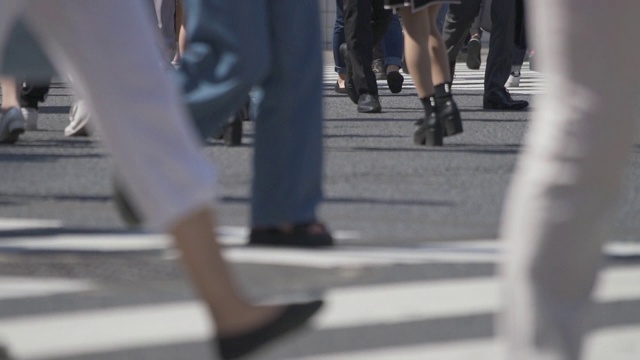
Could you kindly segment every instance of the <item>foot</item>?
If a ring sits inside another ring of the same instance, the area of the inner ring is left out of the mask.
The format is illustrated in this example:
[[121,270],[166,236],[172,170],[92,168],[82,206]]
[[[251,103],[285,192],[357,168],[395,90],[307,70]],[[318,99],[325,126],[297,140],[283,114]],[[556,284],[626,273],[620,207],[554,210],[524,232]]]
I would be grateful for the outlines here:
[[252,229],[250,234],[249,245],[268,246],[301,247],[325,247],[334,245],[334,241],[330,233],[322,223],[314,222],[270,228],[256,228]]
[[387,78],[387,74],[384,67],[384,60],[382,59],[374,59],[372,63],[372,70],[376,78],[376,80],[384,80]]
[[38,129],[38,109],[34,108],[24,107],[20,109],[25,120],[25,127],[27,131],[34,131]]
[[86,103],[84,100],[77,100],[72,106],[69,116],[70,123],[64,130],[64,135],[68,137],[83,136],[89,136],[88,126],[89,128],[89,119],[90,117]]
[[479,69],[481,64],[481,43],[479,38],[474,36],[470,40],[467,46],[467,54],[466,63],[468,68],[475,70]]
[[361,94],[358,100],[358,104],[357,109],[359,113],[381,113],[381,106],[377,96],[369,94]]
[[16,142],[20,134],[22,134],[25,132],[24,123],[24,119],[20,109],[16,107],[13,107],[8,109],[1,111],[0,118],[0,143],[12,144]]
[[297,304],[292,304],[279,309],[275,315],[265,322],[251,329],[240,332],[226,333],[221,332],[214,341],[214,346],[216,346],[222,360],[227,360],[238,359],[256,351],[265,345],[294,331],[299,329],[306,324],[311,317],[322,307],[323,301],[314,301],[309,303]]
[[521,73],[518,71],[512,71],[506,83],[505,82],[505,87],[509,88],[514,87],[519,87],[519,85],[521,77]]
[[483,102],[483,108],[486,110],[512,110],[517,111],[526,109],[529,105],[528,101],[522,100],[514,100],[506,89],[501,89],[489,93],[484,95]]
[[443,126],[444,134],[445,137],[452,136],[463,132],[463,125],[460,113],[456,103],[455,103],[454,99],[450,97],[438,102],[435,112],[436,112],[436,116]]
[[387,73],[387,82],[389,89],[392,93],[398,93],[402,91],[403,81],[404,83],[404,78],[400,73],[399,71],[391,71]]
[[347,91],[345,86],[345,82],[343,81],[337,80],[334,87],[334,91],[339,94],[347,94]]

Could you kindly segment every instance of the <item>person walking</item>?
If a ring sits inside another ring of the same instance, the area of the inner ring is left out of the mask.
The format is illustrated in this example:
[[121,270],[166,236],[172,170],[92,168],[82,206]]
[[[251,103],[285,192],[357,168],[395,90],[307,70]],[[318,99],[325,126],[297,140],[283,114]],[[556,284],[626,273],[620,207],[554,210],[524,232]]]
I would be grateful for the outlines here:
[[[512,50],[514,39],[516,9],[515,8],[515,0],[491,0],[491,34],[484,81],[483,108],[489,110],[524,110],[530,105],[526,100],[514,100],[504,86],[507,81],[511,72],[512,58]],[[454,74],[456,58],[473,23],[479,13],[483,0],[465,0],[458,4],[450,5],[443,31],[443,36],[448,55],[452,79]]]
[[547,77],[547,88],[538,98],[530,129],[509,190],[503,213],[501,235],[507,251],[503,273],[505,307],[499,319],[499,330],[508,343],[507,359],[536,360],[577,360],[582,358],[583,340],[588,330],[587,314],[592,310],[591,295],[597,273],[601,265],[605,226],[619,194],[624,172],[632,151],[638,117],[638,99],[640,95],[640,74],[637,70],[638,47],[628,46],[628,42],[611,40],[635,27],[640,9],[640,2],[621,0],[527,0],[528,19],[533,26],[532,39],[541,70]]
[[95,119],[97,131],[108,148],[129,192],[142,211],[149,227],[172,234],[176,246],[180,251],[189,276],[206,305],[217,330],[214,345],[223,359],[237,359],[255,351],[265,344],[303,325],[322,305],[321,301],[290,305],[256,306],[245,299],[232,281],[215,236],[214,187],[216,176],[214,169],[201,152],[196,133],[191,127],[177,87],[166,70],[161,52],[156,45],[156,31],[143,2],[123,0],[3,0],[0,4],[0,51],[4,51],[8,31],[18,17],[22,17],[61,73],[71,73],[76,91],[84,93]]
[[333,237],[318,219],[316,211],[322,199],[323,166],[322,111],[322,62],[318,2],[314,0],[255,1],[251,0],[184,0],[188,44],[180,69],[181,80],[189,110],[203,139],[217,134],[227,125],[230,115],[243,106],[252,87],[259,86],[264,94],[257,110],[253,166],[254,172],[251,201],[251,231],[249,243],[255,245],[317,247],[333,245]]
[[395,9],[401,16],[405,34],[405,49],[406,63],[413,78],[419,98],[425,112],[425,117],[417,123],[418,127],[414,133],[413,140],[416,145],[437,146],[443,145],[443,136],[451,136],[463,132],[462,122],[459,111],[451,93],[451,80],[449,67],[442,38],[438,29],[436,19],[440,8],[439,1],[425,0],[414,0],[410,2],[403,0],[385,0],[385,7]]
[[373,57],[373,47],[382,40],[388,28],[392,15],[391,11],[385,10],[383,0],[344,0],[344,27],[346,43],[342,46],[341,55],[345,61],[347,69],[347,78],[346,89],[351,100],[356,104],[358,113],[380,113],[382,109],[379,99],[376,77],[372,69]]

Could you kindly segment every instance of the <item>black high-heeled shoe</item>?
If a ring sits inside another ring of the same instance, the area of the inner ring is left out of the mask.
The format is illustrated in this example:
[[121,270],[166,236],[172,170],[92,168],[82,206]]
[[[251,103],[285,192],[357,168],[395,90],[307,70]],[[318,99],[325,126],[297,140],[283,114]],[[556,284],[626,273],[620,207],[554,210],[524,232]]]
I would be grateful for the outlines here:
[[444,132],[442,124],[433,111],[432,113],[421,119],[416,122],[418,126],[413,135],[413,140],[415,145],[436,146],[442,146],[443,142]]
[[274,319],[258,328],[243,334],[231,336],[220,336],[214,339],[214,344],[222,360],[229,360],[238,359],[250,354],[267,344],[288,334],[300,328],[307,323],[310,318],[323,306],[323,300],[319,300],[300,304],[292,304],[285,307],[281,314]]
[[444,137],[452,136],[463,132],[463,125],[460,113],[456,103],[450,96],[449,98],[440,101],[436,100],[438,103],[436,109],[436,116],[442,124],[444,129]]
[[436,100],[434,96],[428,96],[430,97],[421,98],[420,100],[423,106],[425,113],[425,117],[417,122],[418,127],[415,131],[413,137],[414,144],[418,145],[435,146],[442,146],[443,142],[444,132],[442,124],[440,120],[436,115],[437,111]]

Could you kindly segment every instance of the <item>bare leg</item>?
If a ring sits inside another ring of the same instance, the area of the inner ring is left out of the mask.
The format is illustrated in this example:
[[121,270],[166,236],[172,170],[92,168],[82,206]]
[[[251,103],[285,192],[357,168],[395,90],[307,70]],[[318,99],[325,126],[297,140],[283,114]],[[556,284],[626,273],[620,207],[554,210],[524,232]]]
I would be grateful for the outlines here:
[[20,91],[20,86],[14,78],[8,77],[0,77],[0,86],[2,89],[2,104],[1,106],[2,110],[7,110],[11,108],[20,108],[20,101],[19,97]]
[[280,313],[282,307],[259,307],[250,305],[241,295],[232,282],[230,273],[221,255],[221,251],[213,231],[215,223],[214,215],[212,209],[201,209],[187,216],[176,224],[171,231],[175,239],[176,245],[181,252],[188,272],[195,286],[205,300],[215,320],[220,335],[231,335],[246,332],[270,320]]
[[431,72],[433,84],[441,84],[451,82],[450,67],[448,62],[448,58],[445,45],[440,32],[437,27],[436,17],[437,17],[440,7],[439,5],[430,7],[426,10],[429,14],[429,35],[428,39],[431,62]]
[[429,11],[421,11],[413,14],[408,6],[398,9],[402,19],[405,32],[405,60],[414,81],[419,98],[422,99],[434,95],[434,90],[431,71],[432,66],[429,45],[429,37],[430,31],[431,15]]

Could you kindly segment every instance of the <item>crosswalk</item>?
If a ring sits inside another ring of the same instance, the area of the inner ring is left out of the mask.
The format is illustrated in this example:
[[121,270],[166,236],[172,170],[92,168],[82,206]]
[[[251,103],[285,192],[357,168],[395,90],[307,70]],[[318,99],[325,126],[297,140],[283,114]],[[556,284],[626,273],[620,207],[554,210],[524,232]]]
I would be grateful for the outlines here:
[[[458,62],[456,66],[455,78],[453,82],[453,92],[478,92],[482,93],[484,90],[484,75],[487,64],[482,64],[480,70],[471,70],[467,68],[465,64]],[[525,62],[522,67],[520,85],[517,87],[509,87],[509,93],[523,95],[533,95],[542,93],[544,90],[544,79],[541,73],[529,70],[529,63]],[[324,66],[324,87],[333,89],[333,86],[337,80],[337,75],[332,66]],[[415,86],[413,80],[410,75],[404,73],[405,79],[403,87],[403,91],[415,91]],[[384,90],[387,86],[385,81],[378,81],[379,88]]]
[[[501,309],[500,280],[493,274],[467,272],[462,276],[448,276],[425,279],[390,278],[364,283],[354,283],[288,295],[278,298],[262,298],[262,302],[278,302],[305,297],[323,297],[327,304],[306,331],[253,357],[262,360],[398,360],[501,359],[505,344],[493,336],[493,316]],[[0,344],[5,344],[16,359],[30,360],[87,359],[141,359],[210,358],[208,340],[216,333],[209,323],[206,309],[192,297],[160,301],[92,301],[90,306],[46,311],[57,302],[72,302],[76,299],[98,299],[118,286],[98,279],[13,275],[0,277]],[[489,266],[499,263],[502,248],[499,242],[490,240],[430,243],[401,247],[366,245],[356,231],[338,231],[339,241],[351,244],[323,250],[285,249],[267,249],[244,247],[247,229],[239,227],[222,227],[219,232],[226,258],[234,263],[264,266],[277,265],[317,271],[360,269],[365,273],[376,269],[393,273],[400,267],[415,267],[447,264]],[[607,267],[601,272],[593,297],[598,311],[607,312],[607,321],[598,323],[586,342],[586,359],[640,359],[640,320],[623,311],[640,311],[640,266],[636,261]],[[166,236],[153,234],[105,235],[57,235],[51,236],[27,236],[23,238],[0,238],[0,264],[2,255],[29,252],[42,252],[92,254],[122,254],[151,253],[168,261],[176,257]],[[611,257],[640,257],[640,249],[630,244],[613,242],[604,249]],[[4,306],[17,306],[18,302],[38,307],[40,311],[2,312]],[[6,228],[40,226],[38,222],[29,223],[0,219]],[[617,312],[613,309],[622,304],[624,309]]]

